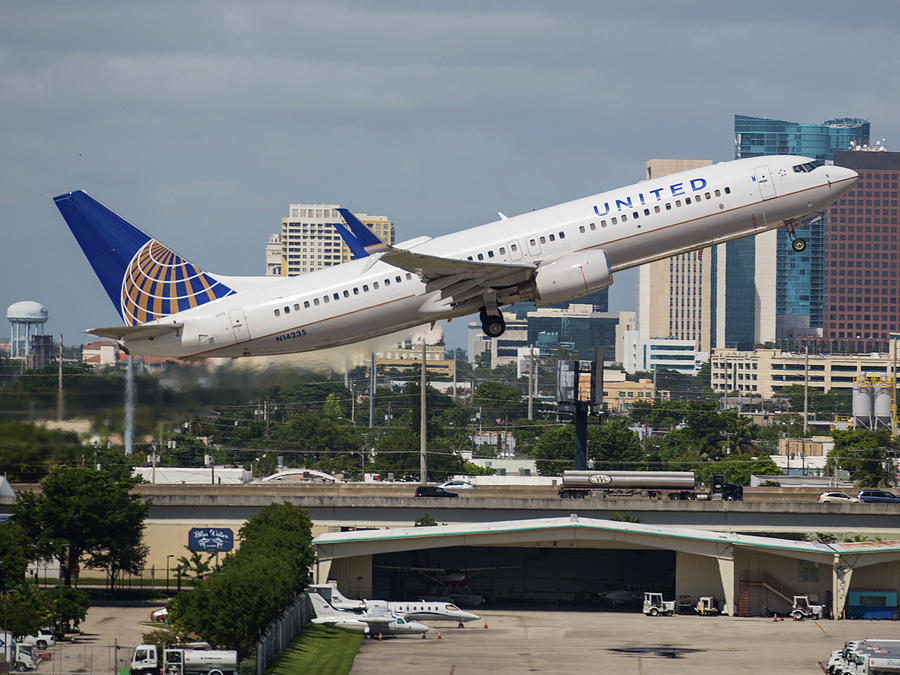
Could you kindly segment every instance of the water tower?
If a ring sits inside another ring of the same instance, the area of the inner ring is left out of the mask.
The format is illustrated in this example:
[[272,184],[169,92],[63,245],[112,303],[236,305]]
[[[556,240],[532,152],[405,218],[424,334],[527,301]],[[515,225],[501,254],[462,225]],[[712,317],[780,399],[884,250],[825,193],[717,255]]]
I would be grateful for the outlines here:
[[30,353],[31,335],[42,335],[44,331],[44,325],[48,319],[48,312],[45,306],[33,301],[20,301],[9,306],[7,312],[7,318],[10,324],[10,356],[14,358],[24,358]]

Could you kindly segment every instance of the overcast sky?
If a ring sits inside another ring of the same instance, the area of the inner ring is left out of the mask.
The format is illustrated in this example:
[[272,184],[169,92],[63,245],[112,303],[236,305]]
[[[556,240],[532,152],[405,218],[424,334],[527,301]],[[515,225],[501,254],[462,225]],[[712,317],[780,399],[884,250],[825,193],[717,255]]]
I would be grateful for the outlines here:
[[[351,2],[127,2],[77,2],[5,2],[0,5],[0,220],[0,307],[29,298],[49,307],[48,331],[65,334],[66,343],[82,342],[87,327],[117,325],[121,321],[53,204],[51,197],[80,187],[205,270],[227,274],[263,274],[265,241],[293,202],[335,203],[392,219],[400,239],[444,233],[494,220],[499,209],[509,216],[639,180],[648,157],[732,159],[734,113],[810,122],[851,115],[870,119],[873,139],[885,137],[889,148],[900,149],[900,2],[671,2]],[[611,310],[634,309],[634,272],[619,275],[611,291]],[[448,342],[464,347],[464,321],[455,320],[447,330]]]

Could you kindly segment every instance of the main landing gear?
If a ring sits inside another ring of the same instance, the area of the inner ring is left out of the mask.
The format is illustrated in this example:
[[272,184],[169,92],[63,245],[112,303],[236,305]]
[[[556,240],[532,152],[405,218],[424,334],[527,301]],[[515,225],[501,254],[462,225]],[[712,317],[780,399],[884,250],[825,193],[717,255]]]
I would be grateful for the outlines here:
[[788,234],[791,244],[793,250],[798,253],[804,251],[807,245],[805,240],[803,238],[797,237],[793,221],[787,221],[785,228]]
[[491,338],[498,338],[504,333],[506,328],[504,319],[497,306],[490,308],[482,308],[479,314],[484,334]]

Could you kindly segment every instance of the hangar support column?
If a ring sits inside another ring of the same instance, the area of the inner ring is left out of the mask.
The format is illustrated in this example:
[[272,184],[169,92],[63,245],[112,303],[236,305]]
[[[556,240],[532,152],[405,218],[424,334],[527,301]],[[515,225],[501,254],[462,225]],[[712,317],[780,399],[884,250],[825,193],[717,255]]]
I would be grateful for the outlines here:
[[853,567],[842,560],[840,554],[835,554],[833,563],[832,592],[833,618],[836,620],[842,618],[852,577]]
[[731,544],[723,546],[717,546],[716,555],[722,586],[729,616],[735,616],[736,611],[735,602],[734,558],[734,548]]

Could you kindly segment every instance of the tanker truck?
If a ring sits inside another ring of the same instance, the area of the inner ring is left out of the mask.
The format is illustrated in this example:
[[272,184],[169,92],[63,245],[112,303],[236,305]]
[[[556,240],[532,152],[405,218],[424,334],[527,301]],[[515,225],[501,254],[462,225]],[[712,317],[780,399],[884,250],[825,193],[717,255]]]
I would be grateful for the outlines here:
[[136,646],[130,665],[130,675],[209,675],[238,675],[238,659],[236,650],[222,650],[175,648],[158,649],[156,645],[144,644]]
[[705,488],[692,472],[660,471],[633,471],[567,470],[563,472],[562,481],[558,493],[561,498],[608,497],[641,497],[659,499],[666,497],[671,500],[705,500],[720,499],[730,501],[743,500],[743,487],[737,484],[726,482],[722,474],[713,475],[709,486]]

